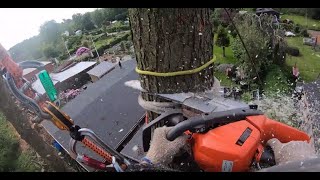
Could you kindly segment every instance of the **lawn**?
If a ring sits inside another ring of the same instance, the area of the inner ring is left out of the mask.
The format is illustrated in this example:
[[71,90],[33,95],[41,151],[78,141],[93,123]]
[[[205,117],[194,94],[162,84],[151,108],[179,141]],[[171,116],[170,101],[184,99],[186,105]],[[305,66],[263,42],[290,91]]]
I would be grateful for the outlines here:
[[[234,58],[233,53],[231,47],[230,47],[233,41],[233,38],[230,36],[229,35],[230,39],[230,46],[225,48],[225,51],[226,57],[223,57],[223,51],[222,47],[218,47],[217,45],[214,45],[214,55],[215,55],[217,59],[216,61],[217,63],[226,64],[224,63],[230,64],[234,64],[236,63],[236,59]],[[215,41],[217,37],[216,33],[214,36]]]
[[41,171],[41,167],[37,164],[35,152],[31,149],[30,148],[24,149],[22,150],[20,147],[19,138],[13,127],[5,118],[1,112],[0,113],[0,168],[0,172],[32,172]]
[[298,67],[299,68],[301,77],[307,82],[308,82],[312,81],[316,79],[320,72],[320,52],[315,52],[313,51],[311,46],[303,45],[303,41],[302,43],[303,38],[301,37],[289,37],[291,38],[287,38],[288,45],[291,46],[298,47],[300,52],[300,56],[296,57],[295,57],[288,55],[286,61],[287,65],[291,66],[292,67],[296,62]]
[[320,30],[320,22],[319,20],[315,20],[310,18],[305,19],[307,18],[305,16],[293,15],[281,15],[281,19],[283,20],[284,19],[288,19],[292,20],[295,24],[299,24],[303,26],[303,27],[307,27],[309,29],[316,30]]
[[[230,46],[225,48],[225,51],[226,57],[223,57],[223,51],[222,47],[217,47],[219,46],[214,45],[214,54],[216,57],[217,58],[215,63],[226,64],[236,64],[236,60],[233,55],[233,53],[231,47],[230,47],[233,40],[233,39],[230,35]],[[227,77],[224,73],[218,72],[214,72],[214,76],[219,80],[220,80],[221,85],[224,86],[230,87],[235,85],[236,84],[229,79]],[[214,37],[214,41],[215,41],[217,37],[215,33]]]

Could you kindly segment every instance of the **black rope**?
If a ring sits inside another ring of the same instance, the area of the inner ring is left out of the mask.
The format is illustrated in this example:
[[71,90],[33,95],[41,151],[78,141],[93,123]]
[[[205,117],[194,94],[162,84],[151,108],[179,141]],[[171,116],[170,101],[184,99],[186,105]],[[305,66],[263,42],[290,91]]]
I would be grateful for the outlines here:
[[226,8],[223,8],[225,12],[226,12],[228,17],[231,21],[231,22],[235,29],[244,48],[248,56],[249,60],[250,60],[255,72],[260,83],[261,86],[262,84],[262,82],[258,73],[255,67],[255,65],[248,51],[242,38],[235,24],[234,23],[233,19],[231,18],[229,13]]

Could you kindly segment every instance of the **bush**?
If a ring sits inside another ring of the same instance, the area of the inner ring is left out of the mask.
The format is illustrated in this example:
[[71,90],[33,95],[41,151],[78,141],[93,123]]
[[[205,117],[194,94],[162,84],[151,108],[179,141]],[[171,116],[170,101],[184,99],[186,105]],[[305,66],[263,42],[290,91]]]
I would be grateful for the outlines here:
[[103,54],[105,49],[106,49],[110,48],[119,43],[122,41],[128,40],[127,39],[130,34],[128,33],[126,33],[126,34],[118,38],[116,38],[108,43],[109,44],[105,44],[99,47],[97,50],[99,54]]
[[15,160],[18,158],[19,154],[19,143],[18,139],[12,131],[13,130],[1,112],[0,113],[0,162],[0,172],[11,171],[15,170]]
[[282,24],[282,28],[286,31],[292,31],[290,32],[294,31],[294,25],[290,23],[291,24],[287,23],[282,23],[281,26]]
[[69,55],[67,54],[62,54],[59,56],[58,57],[59,60],[64,60],[69,58]]
[[300,54],[299,49],[296,47],[289,47],[289,45],[286,49],[286,53],[293,56],[299,56]]
[[308,34],[307,29],[303,29],[300,33],[303,37],[309,37],[309,32]]
[[301,32],[301,26],[298,24],[296,24],[294,28],[294,33],[298,34],[299,33]]
[[120,26],[113,27],[106,29],[107,34],[108,33],[116,32],[130,30],[130,26],[125,25],[122,25]]
[[252,100],[252,96],[250,92],[246,92],[242,94],[241,98],[244,102],[248,103]]

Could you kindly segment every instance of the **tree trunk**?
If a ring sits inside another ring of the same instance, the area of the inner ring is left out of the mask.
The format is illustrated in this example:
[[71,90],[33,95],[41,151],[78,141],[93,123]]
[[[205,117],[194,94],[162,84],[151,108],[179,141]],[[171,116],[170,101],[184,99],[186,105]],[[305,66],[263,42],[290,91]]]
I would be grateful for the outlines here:
[[226,57],[225,52],[225,47],[223,45],[223,57]]
[[[212,26],[210,22],[210,9],[204,8],[190,8],[186,9],[182,8],[155,8],[147,9],[143,8],[137,9],[133,8],[129,10],[129,15],[132,35],[138,68],[141,70],[156,72],[171,72],[195,69],[209,61],[213,58],[213,39]],[[159,77],[147,75],[140,75],[141,86],[150,93],[170,93],[193,92],[202,92],[213,86],[213,65],[210,66],[195,74],[169,77]],[[144,99],[150,101],[162,101],[150,95],[142,94]],[[156,115],[149,113],[149,118],[154,119]]]
[[[32,129],[31,126],[31,122],[28,120],[26,112],[21,110],[15,103],[15,98],[13,98],[5,84],[4,80],[0,76],[0,109],[3,113],[8,121],[12,124],[17,131],[21,137],[23,139],[44,159],[46,163],[56,171],[62,172],[69,171],[74,171],[68,164],[57,155],[57,151],[51,146],[51,141],[47,142],[45,136],[50,138],[49,134],[45,135],[46,131],[42,128],[38,128]],[[48,139],[52,140],[51,138]]]

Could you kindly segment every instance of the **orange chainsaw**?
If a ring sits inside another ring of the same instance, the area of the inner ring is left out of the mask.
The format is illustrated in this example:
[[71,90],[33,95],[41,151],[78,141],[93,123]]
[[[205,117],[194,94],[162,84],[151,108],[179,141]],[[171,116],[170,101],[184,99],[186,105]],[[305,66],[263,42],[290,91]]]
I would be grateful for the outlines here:
[[172,141],[184,133],[190,135],[189,142],[192,148],[192,158],[201,170],[209,172],[231,172],[248,171],[253,167],[261,168],[260,164],[269,167],[275,165],[274,155],[271,148],[265,145],[270,138],[276,138],[285,143],[293,140],[310,142],[310,138],[307,134],[299,130],[274,120],[268,118],[259,110],[257,110],[257,106],[250,106],[250,107],[210,113],[205,113],[186,119],[179,110],[174,110],[163,114],[151,122],[144,128],[143,135],[143,143],[145,152],[149,149],[152,128],[160,124],[174,127],[167,133],[167,139]]

